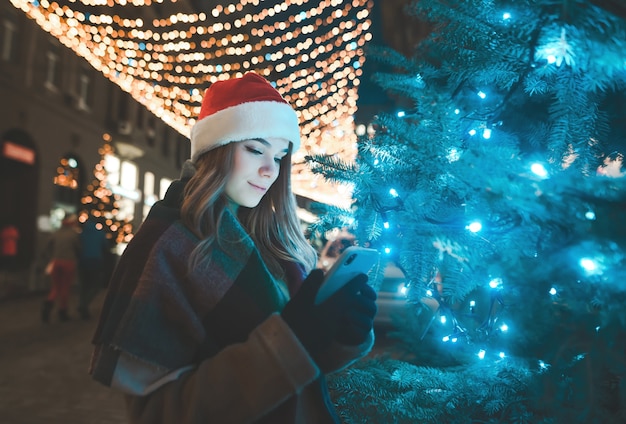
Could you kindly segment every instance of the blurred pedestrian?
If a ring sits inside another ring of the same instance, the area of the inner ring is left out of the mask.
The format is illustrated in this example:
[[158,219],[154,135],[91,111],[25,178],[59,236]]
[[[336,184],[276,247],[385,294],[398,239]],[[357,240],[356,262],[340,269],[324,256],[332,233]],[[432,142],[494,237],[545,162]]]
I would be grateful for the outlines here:
[[0,230],[0,265],[3,270],[10,270],[14,269],[18,252],[18,243],[20,236],[18,228],[14,225],[10,224],[3,226]]
[[91,215],[81,226],[80,238],[81,244],[81,250],[79,260],[79,302],[78,311],[81,319],[88,320],[91,316],[89,308],[91,303],[98,293],[100,289],[104,287],[104,278],[105,274],[104,269],[106,259],[109,254],[109,242],[103,229],[101,224],[97,223]]
[[58,308],[58,316],[61,321],[69,321],[68,307],[70,291],[71,286],[76,277],[77,264],[81,248],[79,234],[77,228],[77,216],[74,214],[69,214],[63,219],[60,228],[52,234],[47,246],[46,253],[49,260],[45,272],[51,276],[51,286],[46,299],[42,306],[41,318],[44,323],[49,322],[51,312],[56,301]]

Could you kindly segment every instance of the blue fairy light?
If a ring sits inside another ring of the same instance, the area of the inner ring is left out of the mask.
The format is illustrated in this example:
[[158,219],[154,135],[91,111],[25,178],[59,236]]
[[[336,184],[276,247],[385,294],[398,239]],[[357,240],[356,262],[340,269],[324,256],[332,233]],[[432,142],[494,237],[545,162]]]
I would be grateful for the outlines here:
[[590,210],[585,213],[585,218],[588,220],[595,220],[596,218],[596,216],[594,212]]
[[596,271],[598,267],[596,262],[592,259],[588,258],[581,258],[579,262],[580,266],[588,272],[592,272]]
[[503,21],[504,20],[508,20],[511,19],[512,16],[511,13],[507,12],[504,12],[502,16]]
[[542,164],[538,163],[533,163],[531,166],[531,170],[533,173],[541,178],[545,178],[544,179],[548,177],[548,173],[544,166]]
[[549,291],[549,294],[553,296],[554,296],[558,293],[557,292],[556,288],[552,287]]
[[466,226],[466,229],[473,233],[477,233],[481,231],[482,230],[482,226],[481,222],[477,221],[474,221],[472,222]]
[[484,349],[480,349],[478,353],[477,352],[477,357],[478,355],[479,359],[483,360],[485,358],[486,352]]
[[482,135],[484,139],[489,139],[491,138],[492,130],[489,128],[485,128]]
[[400,196],[399,195],[397,191],[393,188],[392,187],[389,191],[389,193],[392,197],[396,198]]
[[486,98],[486,94],[482,91],[480,91],[476,94],[482,99],[485,99]]
[[473,136],[478,132],[475,129],[471,129],[469,132],[470,137],[471,136]]
[[405,116],[407,114],[403,111],[398,111],[397,113],[397,117],[401,118]]
[[503,284],[503,280],[500,278],[492,278],[489,283],[489,287],[493,289],[498,289],[502,288]]

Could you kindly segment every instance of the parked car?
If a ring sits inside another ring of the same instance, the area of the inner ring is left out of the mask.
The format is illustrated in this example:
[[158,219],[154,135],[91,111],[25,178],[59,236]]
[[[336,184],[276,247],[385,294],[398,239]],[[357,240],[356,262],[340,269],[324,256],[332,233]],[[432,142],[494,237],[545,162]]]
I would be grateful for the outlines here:
[[[383,279],[378,289],[377,305],[378,310],[374,323],[375,327],[382,329],[386,329],[394,326],[397,318],[401,318],[406,313],[407,301],[405,276],[399,267],[392,263],[387,263],[385,267]],[[335,238],[327,241],[319,256],[318,267],[327,271],[343,251],[348,247],[355,244],[355,237],[347,232],[343,231],[338,233]]]
[[393,327],[397,319],[402,319],[406,313],[407,303],[407,289],[405,276],[401,269],[392,263],[388,263],[384,271],[384,276],[378,291],[377,304],[378,309],[374,324],[377,327],[382,328]]

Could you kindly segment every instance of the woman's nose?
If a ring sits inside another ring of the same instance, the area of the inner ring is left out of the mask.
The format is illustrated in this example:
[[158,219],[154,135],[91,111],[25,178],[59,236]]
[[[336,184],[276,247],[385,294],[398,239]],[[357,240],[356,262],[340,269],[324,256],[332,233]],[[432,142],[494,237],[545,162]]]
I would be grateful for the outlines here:
[[278,172],[278,165],[274,159],[272,158],[271,160],[267,161],[262,165],[260,169],[260,173],[262,176],[266,176],[271,177],[277,174]]

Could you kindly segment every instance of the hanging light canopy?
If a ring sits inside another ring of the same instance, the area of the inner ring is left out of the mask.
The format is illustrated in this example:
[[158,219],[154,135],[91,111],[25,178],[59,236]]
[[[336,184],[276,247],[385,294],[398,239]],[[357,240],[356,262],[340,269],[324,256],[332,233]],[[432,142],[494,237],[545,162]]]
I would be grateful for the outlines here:
[[204,90],[213,82],[254,71],[266,77],[296,110],[301,124],[303,147],[294,156],[293,186],[296,193],[326,203],[344,206],[349,205],[350,191],[326,183],[310,173],[303,161],[306,154],[336,154],[345,159],[352,159],[356,152],[353,116],[356,111],[357,91],[364,61],[363,46],[371,39],[369,14],[373,0],[285,0],[281,1],[241,0],[222,5],[214,1],[205,1],[199,6],[185,0],[10,0],[15,7],[23,11],[44,29],[89,62],[93,67],[130,94],[159,118],[188,138],[199,111]]

